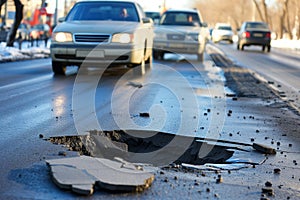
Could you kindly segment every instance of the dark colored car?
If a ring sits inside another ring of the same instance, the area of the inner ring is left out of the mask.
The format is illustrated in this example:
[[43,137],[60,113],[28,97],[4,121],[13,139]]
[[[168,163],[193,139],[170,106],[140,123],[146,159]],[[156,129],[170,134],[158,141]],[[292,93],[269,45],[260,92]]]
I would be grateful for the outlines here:
[[270,52],[271,48],[271,32],[269,28],[268,24],[267,24],[263,22],[244,22],[241,27],[240,31],[238,33],[238,38],[237,49],[240,50],[244,50],[244,47],[247,46],[253,45],[262,46],[262,51],[265,51],[266,47],[268,52]]

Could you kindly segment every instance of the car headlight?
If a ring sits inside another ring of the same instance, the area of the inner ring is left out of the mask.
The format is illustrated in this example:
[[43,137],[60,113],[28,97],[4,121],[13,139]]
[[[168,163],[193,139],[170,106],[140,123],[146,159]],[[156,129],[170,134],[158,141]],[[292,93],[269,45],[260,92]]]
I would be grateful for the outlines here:
[[188,38],[195,41],[200,41],[200,37],[198,33],[193,33],[195,34],[189,34]]
[[133,42],[133,38],[134,38],[133,34],[125,33],[116,33],[118,34],[114,34],[112,37],[112,42],[115,43],[124,43],[124,44]]
[[166,33],[159,32],[155,32],[155,38],[162,39],[166,39],[167,38]]
[[71,42],[73,41],[72,34],[67,32],[55,32],[57,33],[53,33],[52,39],[54,40],[52,41],[59,42]]

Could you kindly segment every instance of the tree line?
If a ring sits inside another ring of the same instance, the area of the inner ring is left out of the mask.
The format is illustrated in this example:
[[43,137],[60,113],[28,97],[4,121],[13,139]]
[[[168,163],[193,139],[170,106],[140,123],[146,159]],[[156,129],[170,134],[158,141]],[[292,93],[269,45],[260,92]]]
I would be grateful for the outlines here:
[[212,27],[219,22],[230,23],[234,29],[238,29],[244,21],[262,21],[268,23],[271,29],[276,35],[277,39],[285,38],[292,39],[300,39],[300,0],[208,0],[196,0],[194,4],[195,7],[199,9],[205,21]]

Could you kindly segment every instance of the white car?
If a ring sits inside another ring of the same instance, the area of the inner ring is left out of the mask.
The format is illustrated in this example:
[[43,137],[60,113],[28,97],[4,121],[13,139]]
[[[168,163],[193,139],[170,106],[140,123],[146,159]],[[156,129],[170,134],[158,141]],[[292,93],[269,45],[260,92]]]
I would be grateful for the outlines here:
[[212,32],[212,41],[215,43],[222,41],[227,41],[232,44],[233,42],[233,37],[234,33],[233,33],[231,25],[227,24],[219,23],[218,22]]
[[144,12],[140,5],[133,1],[129,0],[79,0],[73,7],[68,14],[65,19],[60,19],[61,23],[57,25],[53,31],[51,47],[52,69],[55,74],[65,74],[66,66],[71,65],[75,65],[80,66],[83,62],[98,66],[105,64],[112,66],[124,65],[131,67],[141,66],[143,72],[145,69],[145,63],[150,67],[152,62],[153,32],[153,23],[152,19],[146,17]]
[[173,53],[196,54],[199,61],[203,61],[205,48],[208,32],[207,25],[202,20],[202,18],[198,10],[193,9],[189,9],[175,10],[171,9],[166,11],[162,16],[159,23],[155,28],[154,47],[154,58],[163,58],[165,53]]

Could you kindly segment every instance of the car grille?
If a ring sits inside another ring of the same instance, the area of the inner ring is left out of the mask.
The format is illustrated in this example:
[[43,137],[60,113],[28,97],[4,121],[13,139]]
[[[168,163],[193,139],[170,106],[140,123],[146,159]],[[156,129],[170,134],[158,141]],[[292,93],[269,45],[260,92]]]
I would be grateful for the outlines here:
[[82,43],[99,43],[108,42],[110,37],[110,35],[99,35],[83,34],[75,34],[75,42]]
[[185,35],[179,34],[168,34],[167,37],[168,40],[184,40],[185,39]]

